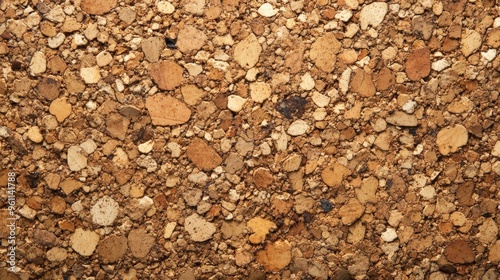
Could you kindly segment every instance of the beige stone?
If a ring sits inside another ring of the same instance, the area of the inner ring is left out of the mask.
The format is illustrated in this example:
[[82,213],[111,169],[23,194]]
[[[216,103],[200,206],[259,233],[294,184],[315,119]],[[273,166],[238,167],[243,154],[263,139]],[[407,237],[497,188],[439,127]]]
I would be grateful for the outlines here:
[[205,43],[207,37],[204,32],[200,30],[193,26],[185,25],[179,32],[176,45],[181,52],[185,53],[189,53],[192,51],[196,51],[201,49]]
[[250,219],[247,223],[247,225],[253,232],[253,234],[249,236],[249,241],[254,244],[258,244],[264,242],[266,236],[271,230],[275,230],[277,227],[275,223],[266,219],[261,218],[259,217],[258,217]]
[[183,81],[183,68],[176,63],[172,61],[164,61],[152,64],[151,64],[149,68],[150,74],[153,80],[158,86],[160,89],[167,90],[172,90],[179,86]]
[[309,53],[309,57],[315,62],[316,67],[323,71],[328,73],[333,71],[335,65],[336,59],[336,54],[340,52],[341,47],[341,43],[337,39],[333,33],[327,33],[320,37],[312,44],[311,49]]
[[71,246],[76,252],[83,256],[91,256],[95,250],[100,239],[98,234],[93,231],[88,231],[81,228],[77,228],[72,236],[70,240]]
[[286,267],[290,263],[291,259],[291,246],[289,242],[285,240],[277,240],[276,242],[267,244],[264,250],[257,251],[256,258],[257,262],[263,265],[266,270],[271,271],[278,271]]
[[115,8],[117,4],[117,0],[81,0],[80,5],[81,9],[85,12],[89,14],[96,15],[102,15],[110,11],[114,8]]
[[338,213],[341,218],[342,223],[345,225],[350,225],[360,218],[364,212],[365,208],[357,199],[353,198],[340,208]]
[[70,115],[72,111],[72,107],[71,104],[67,103],[65,99],[63,98],[58,98],[60,99],[55,99],[51,104],[49,108],[49,112],[57,118],[58,122],[62,122]]
[[438,149],[441,154],[445,156],[455,152],[461,147],[466,145],[468,141],[468,134],[467,130],[464,126],[460,125],[456,125],[453,127],[448,127],[440,130],[437,135],[436,142]]
[[254,34],[252,33],[239,43],[235,45],[234,50],[234,60],[242,67],[246,69],[250,69],[256,65],[259,59],[262,49]]
[[215,150],[204,141],[199,138],[195,138],[187,148],[187,155],[190,160],[199,168],[203,170],[208,171],[213,169],[218,166],[222,163],[222,159]]
[[156,94],[156,95],[146,98],[146,107],[151,117],[153,125],[168,126],[182,124],[186,122],[190,119],[191,114],[191,110],[187,106],[187,105],[172,96],[160,94]]

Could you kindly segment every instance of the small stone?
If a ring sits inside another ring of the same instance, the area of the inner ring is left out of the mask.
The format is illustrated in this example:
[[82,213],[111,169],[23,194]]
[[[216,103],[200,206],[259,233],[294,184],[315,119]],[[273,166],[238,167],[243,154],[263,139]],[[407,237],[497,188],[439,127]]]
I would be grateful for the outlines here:
[[450,215],[450,219],[453,225],[456,226],[460,227],[464,225],[467,221],[467,219],[463,213],[461,212],[454,212]]
[[42,78],[37,85],[37,90],[38,94],[48,100],[52,100],[57,99],[60,93],[60,86],[59,82],[54,79],[50,78]]
[[89,68],[84,67],[80,69],[80,75],[86,84],[94,84],[99,82],[101,78],[100,72],[98,67],[96,66],[92,67],[87,67]]
[[263,102],[271,96],[271,87],[269,84],[262,82],[256,82],[251,84],[250,85],[250,93],[251,97],[254,102],[261,103]]
[[482,37],[480,33],[474,30],[467,29],[463,35],[461,41],[462,45],[461,50],[464,56],[468,57],[479,49],[482,43]]
[[125,7],[121,9],[119,13],[119,19],[126,23],[128,25],[132,24],[135,21],[136,17],[136,12],[133,7]]
[[328,105],[330,102],[330,97],[327,96],[319,93],[318,92],[314,92],[312,95],[312,99],[315,105],[316,105],[321,108],[328,106]]
[[490,49],[485,52],[481,52],[481,56],[489,62],[493,60],[494,59],[495,59],[497,52],[497,50],[495,49]]
[[35,76],[36,76],[45,72],[47,63],[46,58],[44,52],[38,51],[36,51],[33,55],[33,56],[30,62],[30,75]]
[[158,1],[156,4],[156,6],[159,12],[165,14],[172,14],[175,10],[175,8],[170,2],[166,1]]
[[246,103],[247,99],[241,97],[237,95],[229,95],[228,98],[227,108],[232,111],[234,112],[238,112],[242,110],[244,104]]
[[99,241],[99,235],[92,231],[86,231],[81,228],[77,228],[72,236],[70,240],[72,248],[78,253],[83,256],[91,256],[95,250]]
[[118,215],[119,211],[119,204],[109,196],[104,196],[97,201],[92,207],[90,211],[92,218],[93,223],[102,226],[111,226]]
[[83,183],[80,182],[73,179],[67,179],[60,183],[60,187],[64,194],[68,195],[74,191],[79,189],[83,187]]
[[274,8],[270,3],[263,3],[259,8],[257,12],[262,16],[267,17],[272,17],[276,15],[277,14],[279,10]]
[[55,49],[62,45],[63,44],[66,37],[64,34],[65,33],[59,33],[54,36],[50,38],[47,39],[48,45],[51,48]]
[[253,234],[249,237],[249,241],[253,244],[256,244],[263,243],[267,234],[269,233],[269,231],[277,229],[277,228],[276,224],[271,221],[258,217],[252,219],[248,221],[247,226],[248,227],[253,231]]
[[287,130],[287,133],[292,136],[297,136],[305,134],[309,129],[310,127],[308,123],[306,121],[302,120],[296,120],[291,124]]
[[55,116],[58,121],[58,122],[62,122],[70,115],[72,111],[72,107],[71,104],[67,103],[65,99],[63,98],[58,98],[60,99],[55,99],[51,104],[49,108],[49,112],[53,115]]
[[84,46],[88,44],[88,40],[86,39],[84,35],[80,34],[75,34],[73,38],[73,41],[76,46]]
[[352,173],[351,170],[335,161],[324,169],[321,174],[322,179],[323,181],[327,186],[334,187],[340,186],[340,185],[345,177],[350,175]]
[[184,226],[186,230],[190,236],[192,241],[197,242],[202,242],[211,239],[216,230],[215,224],[208,222],[197,214],[192,214],[185,219]]
[[152,78],[159,88],[163,90],[172,90],[179,86],[183,81],[183,68],[176,63],[172,61],[162,61],[162,62],[151,64],[149,68],[150,74]]
[[67,206],[65,201],[62,197],[58,196],[54,196],[50,201],[51,209],[52,212],[60,215],[64,214],[65,211]]
[[[487,45],[491,47],[496,48],[500,47],[500,29],[496,28],[497,29],[493,29],[488,36],[486,43]],[[498,17],[496,20],[499,19]],[[500,23],[500,20],[499,21]]]
[[436,142],[438,149],[441,154],[445,156],[455,152],[461,147],[467,144],[468,140],[468,134],[467,130],[464,126],[460,125],[456,125],[453,127],[449,127],[442,129],[438,132]]
[[411,115],[401,111],[396,111],[395,113],[385,119],[387,123],[397,126],[408,127],[414,127],[418,125],[418,120],[416,116],[415,115]]
[[183,0],[184,7],[185,11],[193,14],[194,15],[199,15],[199,16],[203,15],[205,4],[205,0]]
[[302,156],[298,154],[293,154],[289,156],[283,161],[283,170],[287,172],[291,172],[295,171],[299,169],[302,161]]
[[370,97],[376,94],[376,89],[374,83],[373,83],[371,75],[366,73],[365,71],[360,68],[357,68],[354,76],[351,80],[350,85],[352,91],[357,93],[362,97]]
[[139,152],[146,154],[152,151],[152,150],[154,146],[154,142],[153,140],[149,140],[149,141],[143,143],[139,145],[138,144],[138,148]]
[[222,163],[222,159],[213,148],[206,143],[206,142],[199,138],[195,138],[188,147],[186,152],[189,159],[194,163],[196,167],[205,171],[209,171],[220,165]]
[[449,261],[453,263],[463,264],[468,263],[473,263],[474,261],[475,255],[473,250],[469,243],[465,240],[456,240],[449,243],[444,251],[445,258]]
[[189,53],[193,51],[196,51],[201,49],[205,43],[207,36],[201,31],[195,27],[190,25],[186,25],[178,32],[177,43],[177,47],[181,52],[185,53]]
[[294,209],[297,214],[311,213],[315,207],[317,201],[313,198],[305,195],[298,195],[295,197],[294,206],[293,204]]
[[92,15],[102,15],[110,11],[114,8],[115,8],[117,4],[117,0],[81,0],[80,5],[81,9],[85,12]]
[[500,141],[497,141],[494,146],[493,150],[492,150],[491,154],[496,157],[500,157]]
[[109,52],[105,51],[101,51],[96,57],[97,64],[100,68],[101,67],[105,66],[109,64],[113,61],[113,57],[112,56]]
[[28,139],[35,143],[40,143],[43,141],[43,137],[38,126],[33,126],[28,130],[27,135]]
[[186,103],[187,104],[192,106],[197,104],[200,100],[201,101],[204,96],[206,96],[206,92],[202,89],[198,88],[197,86],[192,84],[190,84],[182,86],[181,91],[183,98]]
[[288,266],[291,260],[291,246],[288,241],[278,240],[276,242],[267,244],[264,250],[257,251],[256,258],[257,262],[263,265],[266,270],[273,271],[278,271]]
[[488,261],[495,263],[499,263],[500,261],[500,240],[497,240],[489,249]]
[[64,261],[67,257],[68,254],[67,253],[66,249],[58,247],[54,247],[49,250],[48,250],[46,254],[47,260],[49,260],[51,262],[60,262]]
[[392,228],[387,228],[381,235],[382,240],[384,240],[386,242],[391,242],[395,240],[398,237],[396,231]]
[[71,171],[79,171],[87,167],[87,158],[86,156],[82,154],[82,150],[80,146],[72,146],[68,148],[67,157],[67,162],[69,167]]
[[257,64],[260,55],[262,51],[262,48],[254,34],[252,33],[240,42],[234,47],[234,60],[242,67],[246,69],[252,68]]
[[330,212],[333,208],[333,203],[325,199],[321,199],[320,201],[320,205],[321,209],[324,213],[326,213]]
[[326,34],[318,38],[312,45],[309,53],[309,57],[315,62],[316,67],[325,72],[329,73],[333,71],[335,65],[336,59],[336,54],[340,52],[341,48],[341,43],[337,39],[334,33],[326,33]]
[[189,189],[191,190],[186,190],[183,195],[183,198],[188,206],[194,207],[195,206],[200,202],[203,194],[201,189]]
[[407,59],[405,65],[405,69],[409,79],[416,81],[426,77],[430,74],[431,67],[430,58],[430,50],[428,47],[424,47],[417,50],[410,54]]
[[176,222],[168,222],[164,229],[164,236],[162,236],[166,239],[169,239],[172,235],[174,231],[177,224]]
[[[151,38],[144,39],[141,43],[141,48],[144,53],[145,59],[150,62],[154,63],[158,62],[161,55],[161,53],[165,47],[165,40],[162,39],[164,38],[156,37],[149,37]],[[159,1],[162,2],[166,2],[164,1]]]
[[153,125],[168,126],[182,124],[186,122],[190,119],[191,114],[191,110],[181,101],[169,95],[159,94],[154,95],[146,98],[146,107],[151,117]]
[[126,118],[120,114],[116,113],[110,113],[106,119],[106,131],[109,136],[117,138],[121,140],[124,140],[126,136],[126,133],[130,124],[130,119]]
[[384,18],[388,11],[388,7],[387,3],[383,2],[375,2],[370,4],[363,7],[360,13],[359,17],[360,25],[362,30],[367,30],[368,26],[377,27],[381,24]]
[[258,188],[264,188],[270,186],[273,182],[273,178],[272,174],[268,169],[260,167],[256,169],[253,175],[253,179],[255,184]]
[[435,188],[432,186],[425,186],[420,190],[419,195],[425,200],[431,200],[435,198],[436,194]]
[[352,16],[352,12],[349,10],[341,10],[335,14],[335,19],[336,19],[340,20],[344,22],[348,22],[351,18]]
[[112,235],[101,241],[97,247],[97,251],[100,259],[103,263],[114,263],[121,259],[125,254],[128,247],[127,244],[127,238],[124,236],[120,236]]
[[433,62],[431,67],[433,71],[434,70],[439,72],[451,66],[451,64],[446,60],[448,59],[444,58],[443,59]]
[[477,235],[478,240],[483,243],[485,244],[489,244],[494,242],[497,240],[497,236],[499,231],[498,227],[496,223],[493,219],[489,218],[488,218],[478,227],[479,231]]
[[308,91],[313,89],[315,85],[315,81],[314,80],[309,72],[308,72],[301,77],[301,82],[299,85],[303,90]]
[[364,212],[365,208],[357,199],[353,198],[351,198],[347,203],[340,208],[338,213],[341,218],[343,224],[346,225],[350,225],[360,218]]
[[133,256],[137,258],[143,258],[147,256],[155,243],[155,237],[150,234],[144,229],[134,229],[130,231],[127,238],[128,242],[128,246]]

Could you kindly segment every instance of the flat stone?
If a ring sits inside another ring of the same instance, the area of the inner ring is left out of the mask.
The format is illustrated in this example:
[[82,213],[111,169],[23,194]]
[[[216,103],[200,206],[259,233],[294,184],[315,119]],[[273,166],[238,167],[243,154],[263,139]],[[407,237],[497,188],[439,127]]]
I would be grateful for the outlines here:
[[332,187],[336,187],[340,186],[340,185],[346,176],[348,176],[352,173],[351,170],[335,161],[329,165],[324,169],[323,170],[321,174],[321,177],[324,183],[328,186]]
[[250,93],[251,97],[254,102],[261,103],[263,102],[271,96],[271,86],[268,84],[264,82],[256,82],[251,84],[250,85]]
[[391,71],[390,69],[383,67],[375,77],[375,81],[376,89],[379,91],[383,91],[388,89],[394,85],[395,85],[396,80],[394,75]]
[[162,62],[151,64],[149,68],[150,74],[153,80],[158,86],[161,90],[172,90],[179,86],[183,81],[183,68],[176,63],[172,61],[162,61]]
[[478,32],[474,30],[467,29],[463,34],[462,36],[461,43],[462,44],[461,51],[462,52],[464,56],[468,57],[469,56],[475,52],[481,47],[482,41],[482,35]]
[[47,259],[51,262],[60,262],[64,261],[67,257],[68,256],[67,251],[66,249],[59,247],[54,247],[47,251],[46,255]]
[[375,2],[370,4],[363,7],[360,13],[359,17],[360,25],[362,30],[366,30],[370,26],[374,27],[378,27],[383,21],[388,11],[388,7],[387,3],[383,2]]
[[61,98],[53,100],[49,108],[49,112],[53,115],[55,116],[58,121],[58,122],[62,122],[70,115],[72,111],[72,107],[71,104],[67,103],[65,99],[64,98]]
[[306,121],[302,120],[296,120],[291,124],[287,130],[287,133],[292,136],[299,136],[304,134],[308,131],[310,127],[308,123]]
[[127,242],[127,238],[124,236],[120,236],[112,235],[99,242],[97,249],[98,255],[100,260],[104,263],[114,263],[121,259],[125,254],[128,247]]
[[91,256],[95,250],[100,239],[98,234],[93,231],[86,231],[81,228],[77,228],[72,236],[70,240],[71,246],[76,252],[83,256]]
[[495,221],[491,218],[487,218],[479,227],[478,226],[479,232],[477,235],[478,240],[483,243],[486,244],[490,244],[496,241],[497,240],[497,236],[499,231],[498,226]]
[[131,230],[127,237],[128,245],[133,256],[137,258],[143,258],[147,256],[152,248],[156,241],[155,237],[147,232],[145,229],[139,228],[141,229],[135,229]]
[[42,78],[37,85],[37,91],[39,95],[47,99],[48,100],[52,100],[57,99],[60,93],[60,83],[54,79],[50,78]]
[[174,231],[177,224],[176,222],[168,222],[164,228],[164,233],[163,237],[166,239],[169,239],[172,235]]
[[125,139],[128,127],[130,124],[130,120],[127,118],[118,113],[110,113],[106,119],[106,131],[109,136],[117,138],[121,140]]
[[418,120],[416,116],[415,115],[411,115],[401,111],[397,111],[392,114],[392,115],[387,117],[385,120],[388,123],[396,126],[409,127],[414,127],[418,125]]
[[135,21],[137,13],[136,12],[133,7],[125,7],[121,9],[119,13],[119,19],[124,22],[128,25],[132,24]]
[[315,80],[314,80],[309,72],[308,72],[301,76],[301,82],[299,85],[302,90],[307,91],[311,90],[314,88],[315,84]]
[[289,242],[285,240],[277,240],[276,242],[267,244],[264,250],[261,250],[256,253],[256,259],[266,270],[271,271],[278,271],[288,266],[291,260],[291,246]]
[[500,157],[500,141],[497,141],[494,146],[492,150],[491,154],[496,157]]
[[71,171],[79,171],[87,167],[87,157],[84,155],[82,150],[80,146],[72,146],[68,148],[67,157],[67,162],[69,167]]
[[274,7],[269,3],[265,3],[261,5],[257,11],[261,16],[267,17],[271,17],[275,16],[278,12],[280,10],[274,9]]
[[113,58],[112,56],[109,52],[105,51],[101,51],[96,57],[97,66],[102,67],[109,65],[113,60]]
[[283,170],[287,172],[291,172],[295,171],[299,169],[302,161],[302,156],[298,154],[293,154],[284,159],[283,164]]
[[[159,37],[149,37],[151,38],[144,39],[141,43],[141,48],[144,54],[146,60],[152,63],[158,62],[160,57],[161,53],[165,47],[165,41],[163,38]],[[162,2],[166,2],[164,1],[159,1]]]
[[191,84],[186,85],[182,86],[181,91],[183,98],[184,102],[187,104],[192,106],[195,105],[202,100],[202,98],[206,96],[206,92],[195,85]]
[[186,152],[189,159],[194,163],[196,167],[205,171],[209,171],[220,165],[222,163],[222,159],[215,150],[204,141],[199,138],[195,138],[188,147]]
[[255,170],[253,174],[253,178],[255,185],[259,188],[265,188],[273,184],[273,178],[272,174],[269,169],[261,167]]
[[58,196],[54,196],[51,200],[50,203],[50,207],[52,212],[60,215],[64,214],[65,211],[67,206],[65,201],[62,197]]
[[194,15],[199,15],[199,16],[203,15],[204,10],[205,6],[205,0],[183,0],[182,3],[185,11]]
[[47,61],[44,52],[38,51],[36,51],[33,55],[31,60],[30,63],[29,70],[30,68],[30,75],[35,76],[39,75],[45,72],[46,70],[47,65]]
[[453,263],[463,264],[468,263],[473,263],[475,256],[474,252],[470,244],[465,240],[456,240],[449,243],[445,249],[444,254],[447,260]]
[[347,203],[340,208],[338,213],[341,218],[343,224],[346,225],[350,225],[360,218],[364,212],[365,208],[357,199],[353,198],[351,198]]
[[249,236],[249,241],[253,244],[258,244],[264,242],[266,236],[269,232],[269,231],[277,229],[277,227],[275,223],[271,221],[258,217],[250,219],[247,223],[247,227],[248,227],[252,230],[253,234]]
[[498,29],[493,29],[489,34],[486,43],[487,45],[493,48],[497,48],[500,47],[500,29],[496,28]]
[[153,125],[168,126],[176,125],[186,123],[190,119],[191,115],[191,110],[181,101],[169,95],[158,94],[146,98],[146,107],[151,117]]
[[178,33],[177,41],[176,45],[179,50],[184,53],[189,53],[192,51],[196,51],[201,49],[206,41],[207,37],[204,32],[191,25],[185,25]]
[[101,77],[98,65],[93,67],[84,67],[80,69],[80,76],[86,84],[95,84],[99,82],[101,78]]
[[233,56],[235,61],[242,67],[246,69],[250,69],[256,65],[259,59],[260,55],[262,51],[262,48],[254,34],[252,33],[244,39],[237,44],[236,44],[234,48],[234,52]]
[[92,15],[102,15],[110,11],[114,8],[115,8],[117,4],[117,0],[81,0],[80,5],[81,9],[85,12]]
[[500,240],[497,240],[494,244],[490,246],[489,251],[488,257],[488,261],[495,263],[499,263],[500,261]]
[[356,69],[354,77],[352,78],[350,83],[350,87],[353,92],[357,93],[362,97],[370,97],[376,94],[375,84],[373,83],[371,75],[366,73],[365,71],[360,68],[359,68],[357,69]]
[[457,151],[461,147],[466,145],[468,141],[468,134],[467,130],[464,126],[460,125],[456,125],[453,127],[448,127],[440,130],[437,135],[436,142],[439,152],[443,155],[448,155]]
[[41,143],[43,140],[43,136],[40,131],[40,128],[37,126],[33,126],[28,130],[27,135],[28,139],[35,143]]
[[313,198],[309,196],[300,194],[302,195],[296,195],[295,200],[293,206],[294,209],[297,214],[311,213],[316,205],[317,205],[317,201]]
[[247,100],[247,99],[241,97],[237,95],[230,95],[229,97],[228,95],[227,108],[230,110],[234,112],[238,112],[242,110],[243,107]]
[[309,57],[315,62],[316,67],[323,71],[328,73],[332,72],[335,66],[336,58],[336,54],[340,52],[341,47],[341,43],[337,39],[334,33],[326,33],[326,34],[318,38],[312,45],[309,53]]
[[381,238],[386,242],[391,242],[395,240],[398,237],[396,231],[392,228],[387,228],[383,233],[382,231]]
[[102,226],[111,226],[118,215],[119,211],[119,204],[115,200],[108,196],[104,196],[97,201],[92,207],[90,211],[92,218],[93,223]]
[[192,241],[197,242],[201,242],[206,241],[212,238],[213,234],[216,232],[216,228],[214,224],[207,221],[196,213],[189,216],[185,219],[184,226],[186,230],[190,236]]
[[62,182],[59,185],[62,191],[67,195],[68,195],[74,191],[79,189],[83,187],[83,183],[79,181],[72,179],[67,179]]
[[157,3],[156,1],[156,6],[159,12],[163,14],[172,14],[175,10],[175,8],[173,4],[172,4],[168,1],[158,1]]
[[428,76],[430,73],[431,68],[430,57],[430,50],[428,47],[424,47],[417,50],[412,53],[408,56],[405,64],[405,68],[408,78],[414,81],[417,81]]

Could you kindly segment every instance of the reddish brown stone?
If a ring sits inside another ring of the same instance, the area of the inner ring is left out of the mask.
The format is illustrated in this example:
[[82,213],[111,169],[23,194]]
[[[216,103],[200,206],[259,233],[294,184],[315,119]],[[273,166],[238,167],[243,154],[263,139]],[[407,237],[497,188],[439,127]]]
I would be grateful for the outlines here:
[[448,244],[444,251],[445,256],[450,262],[462,264],[466,263],[470,263],[474,262],[475,255],[471,246],[467,241],[463,240],[457,240]]
[[431,68],[430,59],[430,50],[428,47],[424,47],[417,50],[408,56],[405,66],[406,72],[409,78],[414,81],[420,80],[422,78],[427,77],[430,73]]
[[206,142],[199,138],[195,138],[192,142],[187,149],[187,155],[190,160],[200,169],[205,171],[209,171],[220,165],[222,161],[222,159],[213,148],[206,143]]

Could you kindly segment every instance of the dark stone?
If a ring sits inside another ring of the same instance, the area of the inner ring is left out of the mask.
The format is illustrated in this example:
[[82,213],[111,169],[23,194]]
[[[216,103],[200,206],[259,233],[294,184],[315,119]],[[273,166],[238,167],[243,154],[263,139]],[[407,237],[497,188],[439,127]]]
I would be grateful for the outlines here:
[[18,71],[22,69],[22,63],[19,61],[13,61],[11,64],[11,69],[14,71]]
[[323,212],[326,213],[330,212],[332,210],[333,206],[333,204],[329,201],[325,199],[321,199],[320,202],[320,206]]
[[349,271],[345,269],[339,269],[335,275],[334,274],[333,280],[352,280],[353,278]]
[[176,39],[172,39],[167,37],[166,39],[165,37],[165,40],[166,44],[169,49],[176,49]]
[[457,270],[453,265],[449,264],[445,264],[441,266],[440,265],[439,270],[442,272],[450,274],[458,272],[457,271]]
[[307,100],[301,97],[297,96],[292,96],[284,99],[276,105],[276,110],[285,116],[286,118],[291,119],[295,117],[301,117],[303,114],[305,110],[305,105],[307,104]]
[[251,271],[249,275],[248,280],[264,280],[266,279],[266,275],[265,272],[261,271]]

